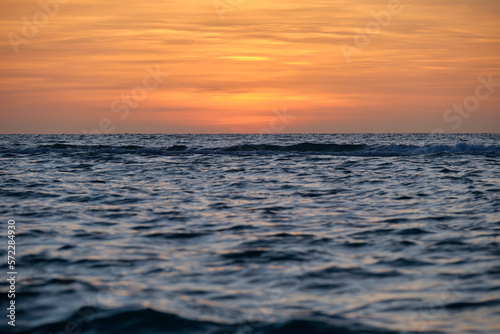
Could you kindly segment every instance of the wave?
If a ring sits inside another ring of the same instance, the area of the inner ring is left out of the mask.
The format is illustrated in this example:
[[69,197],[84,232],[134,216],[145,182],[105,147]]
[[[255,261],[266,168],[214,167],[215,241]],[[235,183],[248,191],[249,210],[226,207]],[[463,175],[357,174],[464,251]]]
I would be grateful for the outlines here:
[[176,145],[164,147],[147,147],[135,145],[116,146],[112,145],[74,145],[60,143],[51,145],[44,145],[23,149],[2,149],[3,155],[30,154],[48,154],[53,153],[76,154],[131,154],[154,155],[201,154],[275,154],[286,153],[309,154],[320,154],[344,156],[402,156],[451,154],[456,155],[475,155],[500,156],[500,145],[476,145],[461,143],[454,145],[446,145],[432,144],[419,146],[413,145],[398,145],[394,144],[388,145],[313,143],[302,143],[290,145],[260,144],[247,143],[233,146],[209,148],[189,147],[185,145]]
[[177,333],[221,334],[234,333],[281,334],[300,334],[304,333],[327,334],[333,333],[340,334],[380,334],[385,333],[391,334],[398,333],[387,329],[381,329],[368,326],[337,316],[327,316],[318,314],[302,319],[289,319],[274,323],[270,323],[259,319],[248,319],[235,324],[228,324],[202,320],[193,320],[181,317],[175,314],[165,313],[150,309],[143,309],[129,310],[125,309],[105,310],[89,307],[85,307],[66,319],[56,323],[48,324],[19,332],[24,333],[40,334],[51,332],[56,333],[63,332],[69,322],[76,329],[90,333],[105,333],[109,334],[118,333],[146,333],[150,334]]

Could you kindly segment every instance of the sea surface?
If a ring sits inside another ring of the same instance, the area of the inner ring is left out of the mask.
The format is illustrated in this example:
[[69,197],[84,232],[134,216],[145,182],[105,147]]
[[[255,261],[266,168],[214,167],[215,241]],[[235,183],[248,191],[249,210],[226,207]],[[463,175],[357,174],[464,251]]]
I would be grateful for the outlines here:
[[[0,248],[1,301],[0,333],[176,333],[213,334],[356,333],[500,333],[500,134],[336,134],[244,135],[0,135],[0,211],[3,244]],[[16,327],[7,325],[7,220],[16,221]]]

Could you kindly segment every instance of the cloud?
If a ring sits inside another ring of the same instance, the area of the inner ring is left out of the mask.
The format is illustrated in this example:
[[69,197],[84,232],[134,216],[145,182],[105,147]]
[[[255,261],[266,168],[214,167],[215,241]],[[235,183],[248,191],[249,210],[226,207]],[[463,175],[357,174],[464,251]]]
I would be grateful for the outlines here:
[[[332,132],[343,132],[344,127],[355,130],[373,127],[373,131],[407,129],[418,132],[433,131],[447,104],[463,100],[475,86],[478,76],[490,74],[500,79],[500,2],[493,0],[436,0],[402,1],[405,10],[391,17],[390,24],[370,36],[370,43],[353,56],[351,63],[347,63],[340,47],[344,43],[354,45],[355,39],[369,22],[374,20],[373,13],[387,9],[386,1],[314,0],[308,2],[244,0],[220,20],[210,0],[167,1],[106,1],[82,0],[61,6],[58,13],[37,29],[37,33],[15,53],[7,38],[0,40],[0,98],[5,106],[0,111],[1,131],[23,132],[23,118],[30,114],[42,114],[40,126],[58,132],[77,131],[74,120],[93,118],[96,123],[108,114],[110,102],[142,82],[146,66],[158,66],[172,74],[151,93],[125,127],[130,132],[135,121],[143,131],[145,124],[161,123],[180,124],[186,129],[224,132],[220,124],[252,124],[269,110],[286,105],[289,110],[302,110],[301,117],[296,119],[295,131],[321,129],[328,123]],[[0,18],[0,36],[12,33],[23,36],[23,16],[31,21],[40,8],[38,4],[25,0],[5,0]],[[463,129],[482,127],[490,129],[491,111],[479,112],[464,123]],[[492,98],[489,103],[498,108],[498,99]],[[45,106],[37,111],[36,104]],[[58,126],[51,122],[56,117]]]

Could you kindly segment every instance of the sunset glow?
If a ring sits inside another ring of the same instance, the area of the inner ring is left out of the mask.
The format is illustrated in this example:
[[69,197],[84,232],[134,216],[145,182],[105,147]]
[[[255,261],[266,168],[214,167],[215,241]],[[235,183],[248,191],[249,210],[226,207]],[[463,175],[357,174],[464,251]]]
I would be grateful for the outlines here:
[[[438,127],[447,132],[497,132],[500,121],[500,4],[497,0],[414,0],[388,1],[360,0],[267,1],[259,0],[223,1],[202,0],[146,1],[65,1],[3,0],[0,21],[1,42],[0,133],[81,133],[98,128],[102,118],[112,121],[112,133],[136,132],[147,133],[257,133],[268,126],[274,110],[286,108],[294,117],[281,132],[431,132]],[[490,76],[495,83],[490,95],[468,116],[445,112],[475,93],[480,78]],[[149,68],[165,73],[151,90],[142,87]],[[115,109],[122,107],[122,113],[112,109],[113,100],[141,95],[130,102],[115,102]],[[445,121],[460,116],[462,121]]]

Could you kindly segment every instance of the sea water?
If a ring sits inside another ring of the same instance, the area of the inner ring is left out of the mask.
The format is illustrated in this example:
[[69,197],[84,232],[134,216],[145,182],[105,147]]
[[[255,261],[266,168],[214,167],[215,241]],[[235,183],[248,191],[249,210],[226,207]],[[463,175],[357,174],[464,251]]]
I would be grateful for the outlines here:
[[[2,278],[7,274],[7,220],[16,221],[16,328],[9,326],[5,314],[0,322],[0,332],[47,333],[355,333],[500,333],[500,134],[334,134],[247,135],[150,135],[126,134],[120,135],[0,135],[0,206],[4,246],[0,248]],[[4,279],[0,299],[6,315],[8,285]]]

